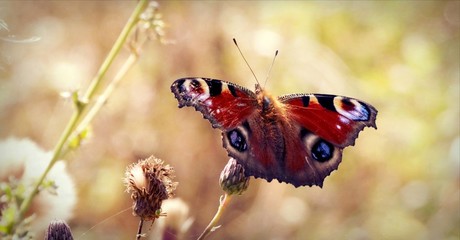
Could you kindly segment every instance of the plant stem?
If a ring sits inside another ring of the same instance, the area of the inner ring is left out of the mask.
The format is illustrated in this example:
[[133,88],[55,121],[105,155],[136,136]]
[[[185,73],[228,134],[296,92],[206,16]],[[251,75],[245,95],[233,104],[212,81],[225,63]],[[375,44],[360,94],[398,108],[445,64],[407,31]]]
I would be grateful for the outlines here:
[[143,226],[144,220],[142,217],[139,224],[138,231],[136,237],[137,240],[141,239],[142,235],[142,228]]
[[107,86],[102,94],[98,97],[93,106],[89,110],[74,132],[70,140],[82,133],[88,126],[107,100],[118,84],[123,78],[127,72],[134,64],[138,60],[138,56],[137,51],[134,51],[124,63],[123,65],[117,73],[114,78]]
[[138,23],[140,14],[144,11],[149,1],[145,0],[140,0],[135,10],[134,10],[127,23],[120,34],[119,38],[117,39],[108,55],[105,60],[102,64],[97,74],[91,83],[83,99],[91,99],[95,93],[102,81],[101,80],[105,75],[107,71],[120,51],[126,41],[127,38],[130,34],[132,30],[136,25]]
[[94,95],[97,91],[107,71],[122,48],[127,38],[138,22],[140,15],[146,7],[149,1],[145,0],[140,0],[136,7],[108,55],[102,64],[97,74],[92,80],[90,85],[83,98],[83,101],[76,104],[76,109],[73,114],[54,149],[52,157],[47,167],[38,180],[29,195],[25,198],[20,207],[20,219],[23,219],[25,213],[28,209],[33,199],[38,192],[40,186],[46,177],[48,173],[61,156],[62,151],[69,139],[69,137],[75,129],[82,116],[87,105],[92,99]]
[[223,213],[227,207],[232,198],[232,195],[228,195],[226,192],[225,195],[220,200],[220,204],[218,209],[215,215],[211,221],[203,232],[199,237],[198,240],[202,240],[204,239],[212,232],[216,229],[216,225],[217,223],[220,219]]

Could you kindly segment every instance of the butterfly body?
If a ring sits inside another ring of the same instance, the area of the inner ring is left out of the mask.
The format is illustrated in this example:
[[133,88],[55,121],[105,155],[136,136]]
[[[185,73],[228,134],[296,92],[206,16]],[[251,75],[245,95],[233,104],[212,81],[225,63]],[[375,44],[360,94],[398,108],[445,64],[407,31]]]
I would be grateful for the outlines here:
[[294,94],[278,97],[274,97],[267,93],[257,83],[255,92],[232,83],[214,79],[204,78],[185,78],[176,80],[170,88],[179,102],[179,107],[192,106],[211,122],[213,127],[222,130],[223,145],[229,155],[237,160],[245,169],[246,175],[265,179],[270,182],[274,179],[291,184],[295,186],[314,185],[322,186],[324,178],[337,168],[341,160],[343,148],[353,144],[359,133],[365,126],[376,128],[375,122],[377,110],[370,105],[355,99],[340,96],[320,94]]

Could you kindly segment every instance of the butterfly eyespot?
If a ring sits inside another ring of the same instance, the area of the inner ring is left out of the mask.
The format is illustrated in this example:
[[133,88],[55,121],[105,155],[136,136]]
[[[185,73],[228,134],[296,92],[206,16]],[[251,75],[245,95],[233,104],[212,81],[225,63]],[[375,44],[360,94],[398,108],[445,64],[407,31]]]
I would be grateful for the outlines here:
[[245,138],[241,132],[237,129],[235,129],[228,132],[227,135],[230,145],[238,151],[241,152],[243,152],[247,150],[247,144]]
[[320,162],[325,162],[329,160],[333,157],[334,150],[334,146],[332,144],[321,139],[320,139],[313,145],[312,150],[312,157],[316,160]]

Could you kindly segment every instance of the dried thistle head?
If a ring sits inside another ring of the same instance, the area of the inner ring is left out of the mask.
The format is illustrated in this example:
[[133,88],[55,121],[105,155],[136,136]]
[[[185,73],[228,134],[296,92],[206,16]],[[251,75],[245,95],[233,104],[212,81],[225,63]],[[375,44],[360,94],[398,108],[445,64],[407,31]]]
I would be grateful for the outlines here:
[[220,177],[219,182],[222,188],[228,195],[235,194],[241,195],[248,187],[249,183],[249,177],[246,177],[244,171],[244,167],[240,164],[234,159],[230,158],[227,164],[222,171]]
[[153,221],[161,215],[161,207],[162,201],[171,197],[177,185],[177,182],[173,182],[174,174],[173,168],[168,165],[164,165],[163,161],[152,156],[146,159],[141,160],[127,167],[124,180],[127,192],[131,193],[131,197],[134,202],[133,205],[133,215],[138,216],[142,219],[147,221],[151,220]]

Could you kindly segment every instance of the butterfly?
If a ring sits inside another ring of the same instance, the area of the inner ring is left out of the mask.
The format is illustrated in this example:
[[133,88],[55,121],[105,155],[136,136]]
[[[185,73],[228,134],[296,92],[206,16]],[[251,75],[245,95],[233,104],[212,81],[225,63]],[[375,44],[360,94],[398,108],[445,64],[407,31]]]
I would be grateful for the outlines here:
[[323,94],[291,94],[278,97],[274,97],[268,93],[257,83],[254,92],[244,87],[228,82],[216,79],[191,77],[178,79],[171,85],[171,89],[179,103],[179,108],[186,106],[192,106],[203,114],[204,118],[209,120],[213,128],[219,128],[222,132],[223,146],[231,157],[244,167],[246,175],[265,179],[270,183],[273,179],[294,185],[295,187],[316,185],[322,187],[324,179],[337,168],[342,158],[342,152],[345,147],[353,145],[360,131],[365,127],[372,127],[376,129],[376,120],[377,110],[371,105],[356,99],[342,96]]

